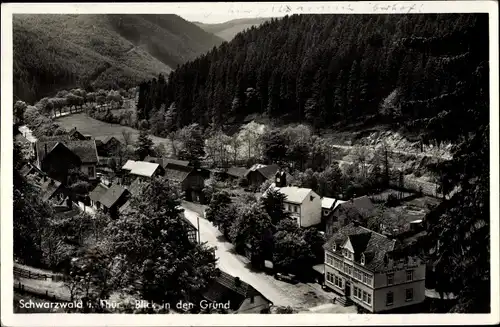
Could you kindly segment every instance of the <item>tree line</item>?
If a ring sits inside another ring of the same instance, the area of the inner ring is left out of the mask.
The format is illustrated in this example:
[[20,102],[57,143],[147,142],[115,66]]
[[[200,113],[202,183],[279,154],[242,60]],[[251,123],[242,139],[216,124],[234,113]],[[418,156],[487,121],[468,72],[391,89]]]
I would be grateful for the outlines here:
[[[430,14],[425,15],[297,15],[272,20],[238,35],[229,43],[225,43],[202,56],[179,67],[167,77],[162,75],[139,86],[138,119],[151,119],[162,108],[175,108],[174,127],[197,123],[204,127],[224,125],[230,118],[246,116],[251,113],[262,113],[281,120],[307,122],[316,127],[328,127],[337,122],[349,123],[375,115],[379,119],[407,123],[409,128],[425,128],[439,125],[447,130],[433,128],[432,139],[453,140],[455,136],[443,119],[465,120],[483,114],[475,110],[470,111],[457,108],[459,101],[456,96],[459,90],[475,92],[475,81],[462,82],[480,66],[483,75],[488,44],[487,15]],[[462,132],[475,130],[469,123],[461,127]],[[416,45],[418,40],[433,46]]]

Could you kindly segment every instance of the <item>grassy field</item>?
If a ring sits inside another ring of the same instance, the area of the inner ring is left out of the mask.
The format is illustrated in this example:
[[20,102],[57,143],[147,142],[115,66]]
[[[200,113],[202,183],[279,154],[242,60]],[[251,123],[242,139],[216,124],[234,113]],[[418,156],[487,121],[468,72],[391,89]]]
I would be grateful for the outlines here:
[[[100,121],[89,117],[82,113],[75,114],[57,118],[57,123],[68,130],[74,127],[82,133],[92,135],[95,139],[102,140],[109,136],[113,136],[123,142],[124,141],[122,133],[124,130],[130,133],[132,137],[132,141],[135,142],[139,133],[138,130],[127,126],[123,126],[116,124],[112,124]],[[170,142],[166,139],[150,135],[151,138],[155,144],[163,144],[168,152],[170,148]]]

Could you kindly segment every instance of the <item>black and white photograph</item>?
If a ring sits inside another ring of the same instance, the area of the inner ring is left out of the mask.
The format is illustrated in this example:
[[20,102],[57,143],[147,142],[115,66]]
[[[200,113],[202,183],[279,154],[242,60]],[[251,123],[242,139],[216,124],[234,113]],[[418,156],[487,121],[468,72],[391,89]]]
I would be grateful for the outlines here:
[[[408,324],[435,323],[455,316],[455,324],[499,323],[498,108],[498,3],[493,1],[375,2],[258,3],[139,3],[89,4],[2,4],[2,193],[2,324],[13,326],[77,324],[172,325],[293,325],[375,324],[379,321]],[[411,314],[426,314],[424,321],[416,321]],[[243,319],[229,314],[248,314]]]

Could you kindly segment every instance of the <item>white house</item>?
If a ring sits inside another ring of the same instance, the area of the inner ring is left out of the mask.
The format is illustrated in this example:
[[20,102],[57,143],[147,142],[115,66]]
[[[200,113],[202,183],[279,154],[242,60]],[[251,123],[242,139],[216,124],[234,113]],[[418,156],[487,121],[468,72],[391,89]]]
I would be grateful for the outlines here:
[[425,299],[425,262],[417,256],[411,256],[398,249],[396,241],[373,231],[355,224],[351,224],[341,228],[328,240],[324,247],[325,251],[325,285],[344,297],[339,298],[340,303],[348,304],[352,302],[370,312],[379,312],[388,311],[398,308],[422,303]]
[[286,196],[284,203],[285,211],[289,212],[291,216],[297,219],[297,222],[300,227],[307,227],[316,225],[321,223],[322,209],[321,197],[312,190],[307,188],[301,188],[293,186],[281,187],[277,187],[274,183],[269,187],[268,191],[274,189],[279,191]]

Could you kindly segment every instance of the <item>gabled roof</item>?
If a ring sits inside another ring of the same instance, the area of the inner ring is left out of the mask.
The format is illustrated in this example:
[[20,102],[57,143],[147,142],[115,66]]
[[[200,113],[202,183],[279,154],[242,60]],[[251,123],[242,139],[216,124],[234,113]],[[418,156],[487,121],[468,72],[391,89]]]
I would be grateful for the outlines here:
[[20,133],[17,133],[14,137],[14,141],[16,142],[25,143],[30,143],[30,141]]
[[92,201],[100,202],[103,195],[107,192],[108,189],[109,188],[102,184],[99,184],[90,192],[89,197]]
[[228,174],[230,176],[237,177],[235,178],[240,178],[244,177],[247,171],[247,169],[243,167],[231,167],[227,169],[226,174]]
[[193,170],[194,168],[170,163],[165,166],[165,177],[172,180],[179,182],[183,182]]
[[256,171],[260,173],[267,179],[273,178],[279,168],[278,166],[274,164],[270,165],[258,164],[254,164],[250,169],[249,168],[245,174],[246,177],[249,173]]
[[324,197],[321,199],[322,203],[322,208],[325,209],[332,209],[334,204],[336,201],[336,199],[327,197]]
[[68,136],[61,135],[63,136],[45,137],[36,142],[36,149],[39,160],[41,161],[55,148],[57,144],[62,144],[72,152],[79,157],[82,163],[98,163],[98,158],[96,145],[94,140],[70,140]]
[[312,192],[314,196],[319,197],[318,195],[314,193],[311,189],[305,188],[301,188],[294,186],[281,187],[276,187],[274,182],[269,188],[268,191],[271,190],[278,190],[287,197],[284,201],[285,202],[286,202],[298,204],[302,204],[307,198]]
[[71,137],[77,137],[82,140],[85,139],[85,135],[84,135],[76,129],[76,127],[72,129],[68,132],[68,135]]
[[142,161],[136,161],[133,165],[132,170],[131,168],[130,174],[147,177],[152,177],[153,175],[157,170],[160,164]]
[[40,191],[42,196],[42,200],[44,201],[48,201],[61,186],[60,182],[48,177],[47,180],[40,185]]
[[368,216],[376,209],[368,196],[363,196],[347,201],[343,201],[339,203],[339,204],[335,206],[336,210],[343,209],[341,210],[355,212],[363,216]]
[[204,295],[207,300],[221,303],[224,302],[230,301],[233,310],[237,310],[246,298],[262,295],[250,285],[243,281],[220,270],[220,274],[210,286],[208,290]]
[[131,171],[135,165],[136,162],[133,160],[127,160],[127,161],[122,168],[124,170],[129,170]]
[[119,141],[116,137],[112,136],[107,136],[103,141],[102,139],[102,143],[105,144],[106,144],[113,139],[118,142],[121,143],[120,140]]
[[140,179],[138,178],[137,178],[126,188],[128,189],[130,193],[134,195],[139,193],[142,183]]
[[160,158],[158,157],[147,156],[144,160],[145,161],[159,164],[164,168],[165,168],[167,164],[173,164],[181,166],[189,166],[189,161],[180,160],[171,158],[163,157]]
[[129,193],[129,191],[124,187],[120,185],[116,184],[115,184],[109,188],[101,197],[99,201],[102,205],[108,208],[109,208],[113,207],[116,203],[124,194]]
[[339,245],[345,243],[349,238],[354,249],[356,258],[359,260],[359,256],[363,253],[365,253],[365,268],[372,271],[377,271],[384,267],[384,256],[396,249],[396,241],[388,238],[380,234],[361,226],[353,224],[349,224],[339,229],[324,245],[325,250],[333,252],[333,245],[335,244]]
[[65,142],[66,146],[81,159],[82,163],[98,163],[98,157],[96,145],[94,140],[80,140],[78,141],[73,141]]

